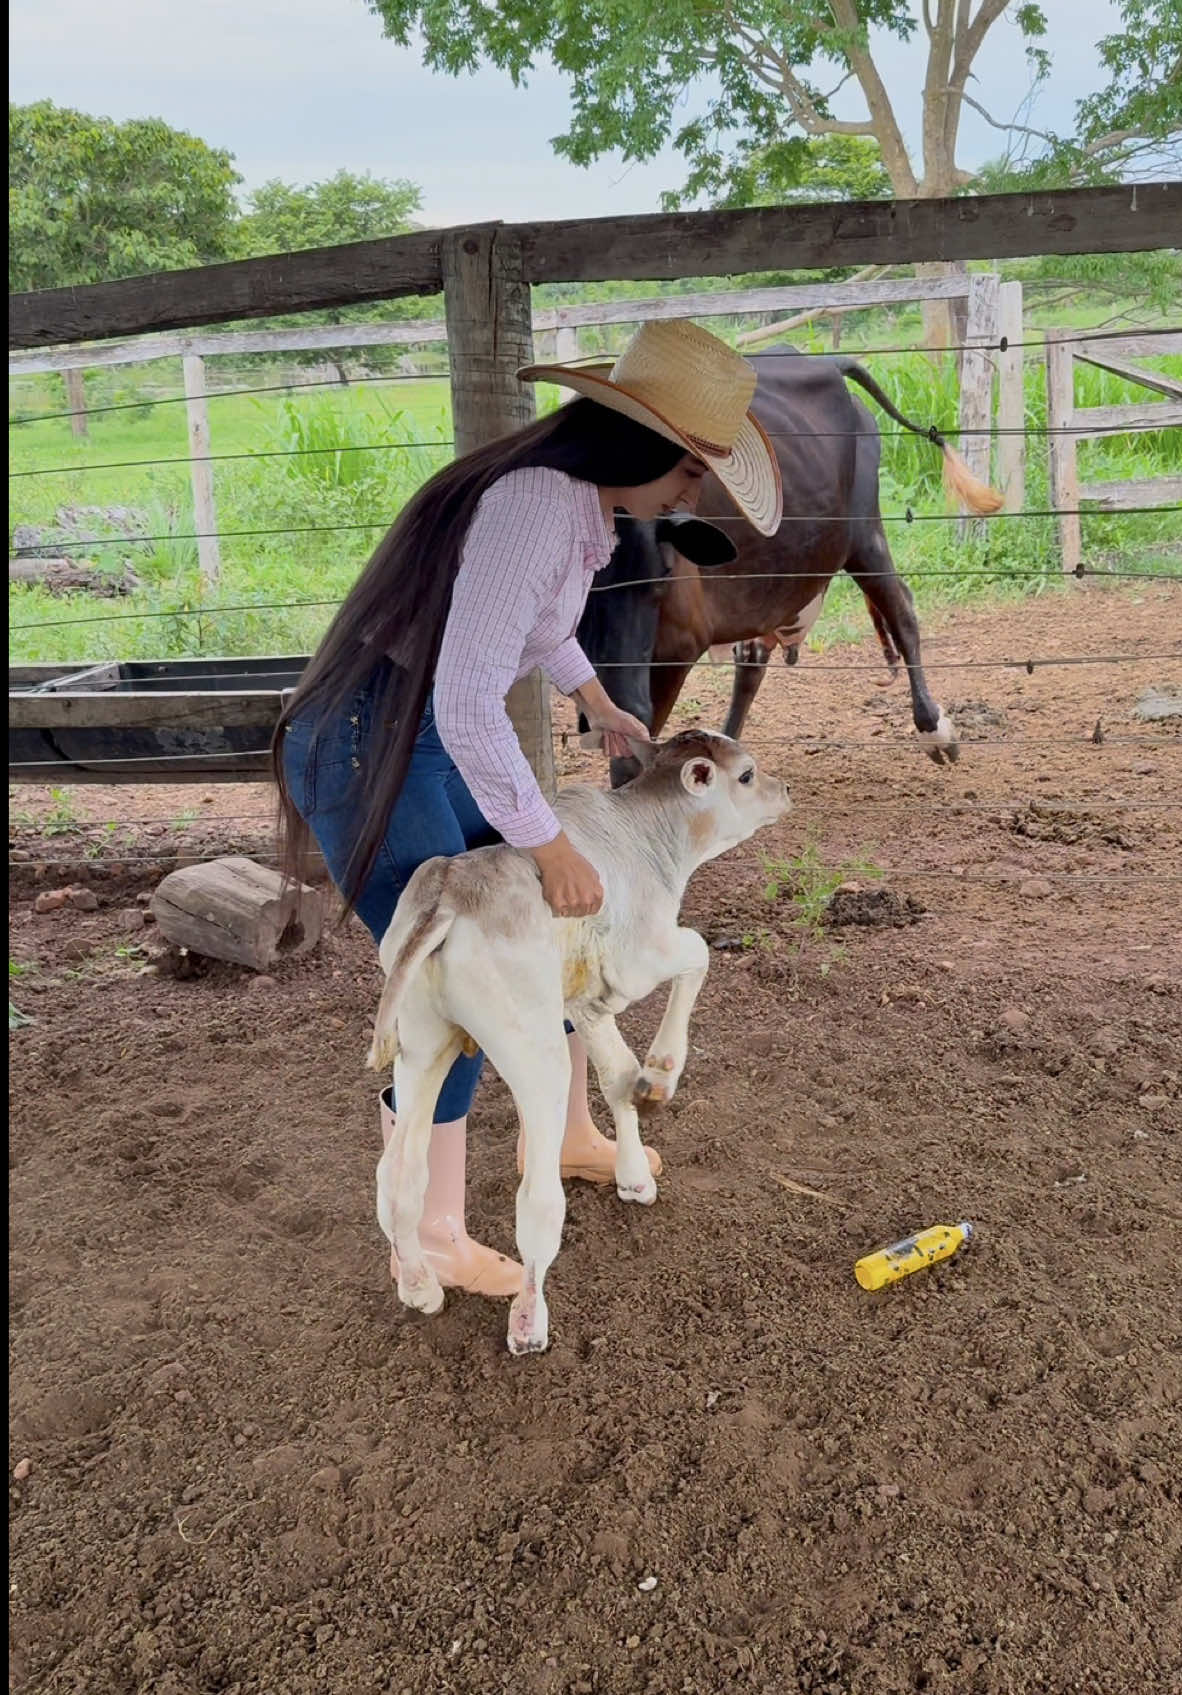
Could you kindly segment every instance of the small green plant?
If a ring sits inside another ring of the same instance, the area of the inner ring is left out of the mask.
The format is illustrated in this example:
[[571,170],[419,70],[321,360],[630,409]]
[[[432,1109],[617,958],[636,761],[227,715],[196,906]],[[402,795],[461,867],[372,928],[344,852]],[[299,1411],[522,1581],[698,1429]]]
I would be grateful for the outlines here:
[[9,964],[9,971],[10,979],[27,975],[35,972],[39,967],[33,962],[16,961],[10,957]]
[[10,999],[9,1008],[9,1026],[10,1032],[35,1023],[33,1018],[21,1012]]
[[797,939],[799,954],[811,948],[819,952],[818,968],[822,977],[827,976],[834,965],[845,957],[846,950],[826,933],[824,919],[833,895],[842,884],[854,878],[880,880],[884,874],[882,868],[866,856],[831,866],[826,862],[815,838],[809,838],[795,858],[761,856],[761,863],[766,879],[764,893],[769,902],[788,900],[791,905],[790,925]]
[[44,834],[52,836],[70,833],[77,830],[79,822],[78,817],[73,801],[65,789],[50,789],[52,805],[43,825]]

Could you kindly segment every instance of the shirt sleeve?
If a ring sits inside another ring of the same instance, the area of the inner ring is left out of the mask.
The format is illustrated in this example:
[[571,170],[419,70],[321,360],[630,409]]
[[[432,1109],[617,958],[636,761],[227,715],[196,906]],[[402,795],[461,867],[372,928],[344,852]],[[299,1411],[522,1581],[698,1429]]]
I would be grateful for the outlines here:
[[576,639],[572,636],[565,641],[551,654],[544,659],[543,668],[556,688],[562,693],[569,696],[596,676],[596,672]]
[[[571,553],[574,517],[556,497],[551,478],[536,473],[503,478],[482,497],[466,537],[435,676],[434,709],[440,738],[488,822],[513,846],[531,849],[557,837],[561,828],[523,753],[505,706],[505,696],[517,677],[528,638],[541,608],[553,593],[556,574]],[[546,660],[547,667],[556,658],[565,678],[578,668],[568,662],[569,641]]]

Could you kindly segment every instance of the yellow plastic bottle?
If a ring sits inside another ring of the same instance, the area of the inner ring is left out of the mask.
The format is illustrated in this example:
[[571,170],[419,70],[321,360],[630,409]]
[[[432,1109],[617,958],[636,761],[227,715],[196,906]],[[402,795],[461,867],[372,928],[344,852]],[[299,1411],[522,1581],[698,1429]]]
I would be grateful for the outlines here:
[[854,1269],[856,1279],[863,1289],[873,1291],[898,1281],[912,1272],[948,1258],[973,1238],[973,1225],[966,1220],[954,1225],[936,1225],[860,1259]]

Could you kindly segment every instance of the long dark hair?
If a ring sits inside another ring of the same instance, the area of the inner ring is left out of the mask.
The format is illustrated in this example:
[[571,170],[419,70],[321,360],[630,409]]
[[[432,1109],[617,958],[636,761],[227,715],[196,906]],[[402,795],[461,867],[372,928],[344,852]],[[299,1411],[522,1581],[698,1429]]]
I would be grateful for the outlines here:
[[[374,722],[380,732],[372,735],[356,779],[359,819],[357,836],[341,885],[346,914],[353,908],[371,872],[407,772],[419,724],[433,681],[463,544],[480,498],[495,481],[517,467],[548,467],[601,487],[636,487],[669,473],[684,455],[686,449],[596,402],[579,398],[521,430],[490,443],[443,468],[411,497],[343,603],[280,716],[270,752],[279,794],[283,860],[289,875],[299,876],[311,835],[291,794],[284,769],[283,742],[288,724],[298,717],[323,723],[341,712],[375,671]],[[398,664],[381,666],[391,648],[399,654]]]

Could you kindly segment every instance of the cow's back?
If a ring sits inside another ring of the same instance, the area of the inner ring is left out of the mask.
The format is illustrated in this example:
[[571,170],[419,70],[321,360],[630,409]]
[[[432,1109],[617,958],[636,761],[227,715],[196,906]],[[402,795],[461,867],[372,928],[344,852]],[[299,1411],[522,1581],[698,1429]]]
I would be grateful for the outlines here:
[[[714,477],[706,478],[698,508],[703,516],[721,517],[740,552],[733,580],[685,567],[664,612],[662,634],[671,649],[679,643],[680,627],[693,625],[699,653],[714,642],[729,643],[793,624],[799,612],[813,605],[850,555],[854,527],[851,520],[863,498],[858,471],[858,437],[868,429],[876,437],[874,421],[858,407],[835,363],[827,357],[805,355],[785,346],[753,359],[758,378],[752,411],[772,441],[783,483],[784,521],[775,537],[760,536],[747,521],[733,518],[730,499]],[[666,657],[659,640],[656,658]]]

